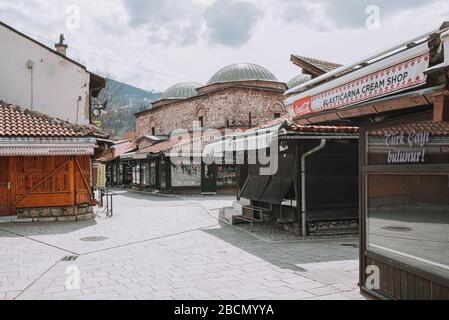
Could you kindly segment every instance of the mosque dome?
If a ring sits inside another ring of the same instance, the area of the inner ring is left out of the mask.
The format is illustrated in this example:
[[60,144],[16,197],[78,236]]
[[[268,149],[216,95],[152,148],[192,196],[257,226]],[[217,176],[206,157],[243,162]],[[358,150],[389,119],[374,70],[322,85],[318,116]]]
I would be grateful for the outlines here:
[[159,101],[164,100],[178,100],[185,99],[196,96],[198,94],[197,93],[196,89],[202,86],[201,85],[201,84],[190,82],[183,82],[185,83],[180,83],[173,86],[167,89],[161,96],[159,100]]
[[238,81],[258,80],[278,82],[278,79],[268,70],[260,66],[255,64],[245,63],[240,63],[227,66],[215,73],[212,77],[207,84],[209,85],[217,83],[233,82]]
[[298,86],[311,80],[312,78],[312,76],[307,74],[300,74],[292,79],[287,83],[288,89],[292,89]]

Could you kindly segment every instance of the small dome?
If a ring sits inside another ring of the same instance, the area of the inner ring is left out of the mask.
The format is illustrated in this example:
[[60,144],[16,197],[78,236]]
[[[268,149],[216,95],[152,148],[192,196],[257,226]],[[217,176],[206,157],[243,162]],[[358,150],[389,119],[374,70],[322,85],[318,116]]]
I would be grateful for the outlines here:
[[292,79],[287,83],[288,89],[292,89],[298,86],[311,80],[312,78],[312,76],[307,74],[300,74]]
[[201,84],[189,82],[184,82],[186,83],[180,83],[173,86],[167,89],[161,96],[159,100],[159,101],[164,100],[178,100],[185,99],[196,96],[198,94],[197,93],[196,89],[202,86],[201,85]]
[[232,82],[236,81],[257,80],[261,80],[278,82],[277,78],[268,70],[258,65],[254,64],[244,63],[236,64],[230,65],[222,69],[212,76],[212,78],[208,81],[208,85],[216,83]]

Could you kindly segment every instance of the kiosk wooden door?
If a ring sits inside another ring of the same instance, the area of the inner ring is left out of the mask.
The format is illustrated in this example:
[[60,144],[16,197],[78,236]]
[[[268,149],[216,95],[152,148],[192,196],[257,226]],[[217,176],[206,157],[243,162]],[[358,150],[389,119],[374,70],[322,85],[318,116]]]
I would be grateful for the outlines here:
[[10,192],[9,169],[9,159],[0,157],[0,216],[11,215],[11,200]]

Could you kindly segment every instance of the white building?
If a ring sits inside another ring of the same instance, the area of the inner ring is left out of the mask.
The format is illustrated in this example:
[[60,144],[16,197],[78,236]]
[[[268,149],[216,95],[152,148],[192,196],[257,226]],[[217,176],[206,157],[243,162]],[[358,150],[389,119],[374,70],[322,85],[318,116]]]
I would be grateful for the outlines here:
[[0,101],[25,107],[71,123],[85,125],[91,123],[91,96],[97,96],[106,83],[104,79],[87,71],[86,67],[65,56],[67,45],[63,44],[63,37],[57,45],[57,51],[50,48],[23,34],[0,21]]

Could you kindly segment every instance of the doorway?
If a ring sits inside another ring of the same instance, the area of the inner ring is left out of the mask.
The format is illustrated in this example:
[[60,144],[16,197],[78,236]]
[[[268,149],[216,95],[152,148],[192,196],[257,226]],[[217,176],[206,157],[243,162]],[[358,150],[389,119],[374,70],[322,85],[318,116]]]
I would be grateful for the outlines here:
[[217,192],[217,169],[215,164],[209,165],[203,164],[202,167],[202,175],[201,188],[202,194],[216,194]]
[[9,158],[0,157],[0,216],[5,216],[12,215],[12,210],[10,190],[11,188],[9,177]]

